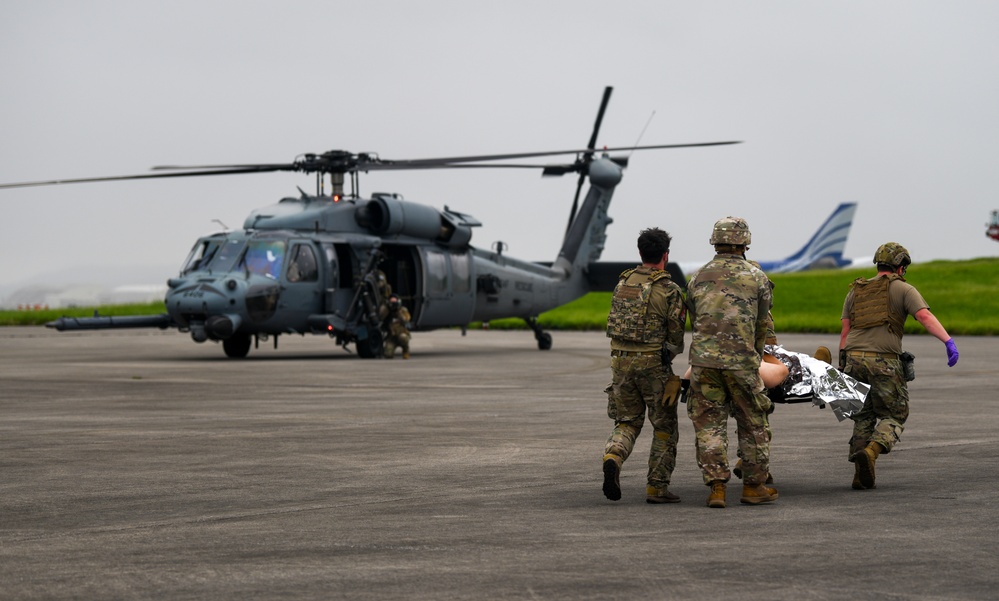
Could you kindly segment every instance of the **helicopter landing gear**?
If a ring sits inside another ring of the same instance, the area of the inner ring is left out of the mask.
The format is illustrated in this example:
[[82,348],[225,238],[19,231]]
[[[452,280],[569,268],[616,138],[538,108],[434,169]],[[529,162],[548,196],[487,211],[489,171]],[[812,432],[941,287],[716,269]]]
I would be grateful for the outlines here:
[[358,356],[362,358],[382,358],[384,354],[384,344],[381,331],[377,328],[363,328],[359,330],[357,339],[355,345]]
[[229,338],[222,341],[224,351],[227,357],[239,359],[244,358],[248,355],[251,345],[251,338],[249,334],[236,333]]
[[550,334],[544,331],[538,323],[536,317],[531,317],[527,318],[524,318],[529,327],[534,331],[539,350],[550,350],[552,346],[552,338]]

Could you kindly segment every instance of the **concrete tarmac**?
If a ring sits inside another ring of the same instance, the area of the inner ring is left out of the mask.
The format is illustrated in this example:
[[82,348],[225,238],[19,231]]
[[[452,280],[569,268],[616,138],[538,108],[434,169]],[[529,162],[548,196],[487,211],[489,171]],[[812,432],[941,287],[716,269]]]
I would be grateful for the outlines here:
[[[772,469],[781,498],[771,506],[740,506],[738,480],[729,485],[727,509],[706,508],[707,490],[695,461],[693,430],[681,409],[679,453],[672,488],[683,500],[675,505],[646,505],[644,487],[651,428],[647,427],[622,473],[623,500],[611,503],[602,496],[601,454],[611,427],[603,388],[610,379],[608,342],[602,333],[555,332],[551,351],[537,351],[531,332],[445,331],[414,334],[412,360],[361,360],[322,337],[281,337],[281,348],[254,348],[246,360],[228,360],[217,344],[196,345],[184,334],[157,331],[58,333],[41,328],[0,328],[0,599],[844,599],[995,599],[999,594],[999,379],[996,375],[999,338],[958,337],[960,364],[947,369],[945,347],[930,336],[907,336],[904,345],[916,355],[917,380],[910,383],[911,413],[899,446],[877,462],[877,489],[851,490],[853,466],[845,460],[852,423],[811,405],[779,405],[773,416]],[[780,335],[784,347],[809,354],[819,343],[836,349],[838,336]]]

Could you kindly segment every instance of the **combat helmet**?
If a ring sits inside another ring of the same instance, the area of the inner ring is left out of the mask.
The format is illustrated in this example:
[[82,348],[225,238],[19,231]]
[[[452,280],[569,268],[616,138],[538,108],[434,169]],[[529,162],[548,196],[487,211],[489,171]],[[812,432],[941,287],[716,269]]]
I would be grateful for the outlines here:
[[730,216],[720,219],[715,223],[709,243],[715,245],[723,244],[747,246],[751,243],[751,233],[747,223],[743,218]]
[[873,261],[874,264],[884,264],[896,268],[902,266],[908,266],[911,262],[911,258],[907,249],[900,244],[895,242],[888,242],[880,246],[876,252]]

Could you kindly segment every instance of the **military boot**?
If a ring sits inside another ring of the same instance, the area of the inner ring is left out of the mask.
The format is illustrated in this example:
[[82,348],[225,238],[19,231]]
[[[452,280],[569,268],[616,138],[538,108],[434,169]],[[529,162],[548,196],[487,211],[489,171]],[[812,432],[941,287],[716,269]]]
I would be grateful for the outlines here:
[[660,488],[651,486],[647,486],[647,495],[646,502],[652,504],[675,503],[680,502],[680,498],[676,495],[668,491],[666,487]]
[[744,484],[742,494],[740,501],[745,504],[761,504],[773,502],[778,499],[778,491],[774,488],[759,484],[754,486]]
[[832,358],[830,349],[824,346],[819,346],[815,352],[813,356],[816,359],[831,364],[831,360]]
[[724,508],[726,505],[725,496],[726,498],[726,485],[724,481],[718,480],[710,482],[711,491],[707,501],[707,506],[713,508]]
[[[742,465],[742,461],[740,458],[732,471],[737,478],[742,479],[743,475]],[[774,479],[771,473],[768,472],[766,482],[766,484],[770,484],[774,482]]]
[[872,441],[864,448],[854,454],[851,458],[856,464],[860,483],[866,488],[871,489],[875,488],[875,464],[877,457],[883,452],[884,447],[878,443]]
[[604,477],[603,484],[603,492],[608,499],[614,501],[620,500],[622,496],[621,492],[619,479],[620,471],[620,465],[614,456],[606,455],[603,464],[603,473]]
[[852,484],[852,488],[856,490],[865,490],[867,487],[862,484],[860,477],[860,467],[858,463],[854,463],[855,467],[855,473]]

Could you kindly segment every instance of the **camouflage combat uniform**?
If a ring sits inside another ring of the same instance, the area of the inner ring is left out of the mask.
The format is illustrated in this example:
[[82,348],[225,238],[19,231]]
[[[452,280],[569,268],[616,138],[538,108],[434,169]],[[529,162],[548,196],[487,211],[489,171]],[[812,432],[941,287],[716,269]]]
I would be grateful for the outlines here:
[[394,357],[395,351],[397,346],[402,349],[403,358],[409,358],[409,344],[411,337],[408,327],[411,317],[409,311],[405,306],[399,305],[397,310],[386,308],[388,315],[384,323],[385,328],[384,349],[384,357],[390,359]]
[[378,294],[378,318],[383,321],[388,317],[389,311],[388,300],[392,293],[392,289],[389,283],[386,275],[381,269],[377,269],[375,275],[375,283]]
[[729,481],[727,420],[730,415],[736,420],[744,484],[754,486],[765,483],[769,470],[769,451],[771,436],[768,419],[772,404],[766,394],[759,372],[772,304],[772,292],[766,275],[738,254],[719,253],[693,276],[688,284],[687,306],[691,317],[693,335],[689,358],[692,367],[691,388],[686,410],[695,427],[697,458],[705,484]]
[[871,387],[863,409],[851,417],[855,422],[849,449],[850,458],[873,441],[879,443],[887,454],[898,441],[909,413],[907,387],[899,355],[902,351],[903,326],[906,318],[929,306],[917,290],[897,274],[875,276],[869,279],[860,278],[854,281],[844,303],[842,318],[851,320],[844,348],[846,355],[845,373]]
[[667,272],[643,266],[623,272],[615,289],[606,333],[611,339],[611,358],[612,382],[608,387],[608,417],[614,421],[615,426],[605,446],[605,460],[612,457],[620,466],[633,451],[635,442],[643,426],[646,412],[654,429],[649,458],[647,493],[651,495],[665,494],[675,465],[678,434],[676,398],[670,403],[664,401],[664,391],[668,378],[673,375],[671,364],[672,358],[683,351],[686,313],[680,289],[669,277]]

